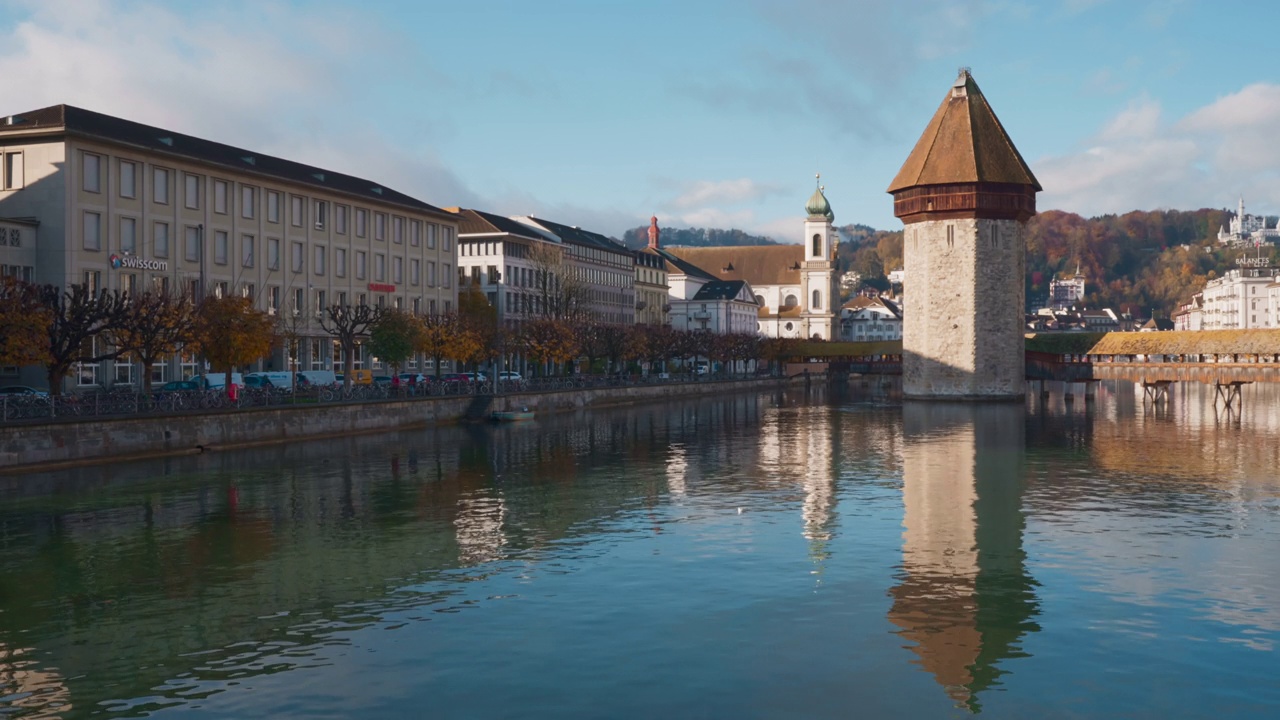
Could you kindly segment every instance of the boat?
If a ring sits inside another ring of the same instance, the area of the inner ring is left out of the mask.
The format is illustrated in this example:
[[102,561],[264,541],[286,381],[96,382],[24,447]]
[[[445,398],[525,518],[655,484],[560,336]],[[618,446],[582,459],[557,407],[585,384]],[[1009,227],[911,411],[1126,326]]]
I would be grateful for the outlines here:
[[526,407],[523,407],[518,410],[498,411],[494,411],[491,416],[492,420],[498,422],[525,421],[534,419],[535,415],[534,411],[530,410]]

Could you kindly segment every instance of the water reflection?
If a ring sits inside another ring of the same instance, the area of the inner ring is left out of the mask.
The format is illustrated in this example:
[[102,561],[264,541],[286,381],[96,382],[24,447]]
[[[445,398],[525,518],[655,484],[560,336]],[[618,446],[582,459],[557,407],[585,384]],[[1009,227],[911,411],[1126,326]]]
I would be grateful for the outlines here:
[[1022,406],[912,403],[904,405],[902,570],[890,593],[894,600],[888,616],[917,657],[921,667],[933,675],[955,702],[975,713],[981,710],[979,694],[997,684],[1003,660],[1022,656],[1020,641],[1025,634],[1038,631],[1035,583],[1026,569],[1021,537],[1025,524],[1021,506],[1025,459],[1024,412]]

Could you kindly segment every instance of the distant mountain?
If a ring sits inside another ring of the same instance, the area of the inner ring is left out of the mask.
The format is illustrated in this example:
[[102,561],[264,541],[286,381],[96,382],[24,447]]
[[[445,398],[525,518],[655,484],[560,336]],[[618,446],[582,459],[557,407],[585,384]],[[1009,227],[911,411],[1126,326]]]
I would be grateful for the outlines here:
[[[724,246],[744,246],[777,245],[776,241],[764,236],[752,235],[738,229],[692,228],[665,228],[661,229],[661,245],[666,246],[707,247]],[[628,248],[640,249],[648,246],[648,225],[627,230],[623,236],[623,242]]]

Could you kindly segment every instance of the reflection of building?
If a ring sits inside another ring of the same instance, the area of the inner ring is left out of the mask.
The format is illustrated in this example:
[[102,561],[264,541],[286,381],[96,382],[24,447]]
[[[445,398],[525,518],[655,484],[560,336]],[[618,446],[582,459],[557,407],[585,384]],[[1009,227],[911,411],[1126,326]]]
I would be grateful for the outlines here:
[[10,648],[0,642],[0,696],[4,702],[0,704],[0,711],[20,712],[27,710],[42,716],[41,710],[65,713],[72,711],[70,691],[63,678],[58,672],[46,669],[40,669],[36,660],[25,657],[32,649]]
[[465,566],[490,562],[501,558],[503,549],[507,543],[503,527],[507,511],[502,496],[491,496],[488,490],[480,490],[458,498],[457,515],[454,521],[459,549],[459,563]]
[[955,701],[973,711],[979,709],[978,693],[997,684],[1000,661],[1018,656],[1021,635],[1039,629],[1032,619],[1037,613],[1033,579],[1026,573],[1022,543],[1024,521],[1021,509],[1024,446],[1023,407],[1015,406],[932,405],[909,403],[904,407],[903,490],[904,503],[903,568],[900,583],[890,591],[894,599],[888,617],[912,643],[922,668],[931,673]]

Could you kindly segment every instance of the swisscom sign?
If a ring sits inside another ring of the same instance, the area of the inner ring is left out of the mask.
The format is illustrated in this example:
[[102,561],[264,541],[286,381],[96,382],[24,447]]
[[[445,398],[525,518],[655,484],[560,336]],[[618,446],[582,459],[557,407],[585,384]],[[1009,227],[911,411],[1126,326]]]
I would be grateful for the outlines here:
[[131,255],[123,256],[112,254],[109,259],[111,267],[117,270],[122,269],[132,269],[166,271],[168,269],[168,265],[166,261],[150,260]]

